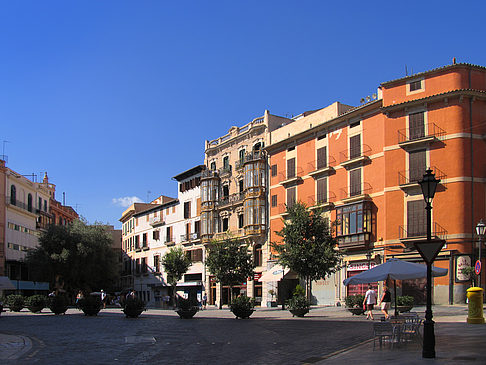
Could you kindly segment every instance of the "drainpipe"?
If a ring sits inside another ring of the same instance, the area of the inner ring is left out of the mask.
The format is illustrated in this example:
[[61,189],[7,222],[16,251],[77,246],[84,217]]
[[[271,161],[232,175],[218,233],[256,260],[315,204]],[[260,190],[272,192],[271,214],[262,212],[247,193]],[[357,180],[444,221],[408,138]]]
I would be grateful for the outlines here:
[[[473,137],[473,125],[472,120],[473,116],[472,111],[473,98],[471,97],[469,100],[469,116],[470,138],[470,143],[471,165],[471,233],[472,253],[474,254],[475,250],[474,249],[474,233],[475,229],[474,208],[474,170]],[[468,76],[468,88],[471,89],[471,69],[469,69]]]

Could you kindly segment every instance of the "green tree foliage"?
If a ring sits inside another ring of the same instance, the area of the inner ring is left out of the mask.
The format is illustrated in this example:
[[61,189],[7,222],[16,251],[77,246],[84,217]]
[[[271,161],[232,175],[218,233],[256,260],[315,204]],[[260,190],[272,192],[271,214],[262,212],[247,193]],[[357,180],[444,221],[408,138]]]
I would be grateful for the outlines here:
[[172,285],[173,291],[173,299],[174,297],[177,283],[187,271],[191,265],[191,260],[187,257],[181,247],[170,249],[163,257],[161,261],[165,271],[167,275],[167,280],[170,285]]
[[51,225],[46,232],[43,232],[39,238],[39,246],[27,254],[26,261],[30,268],[34,280],[51,282],[53,288],[63,284],[63,289],[72,292],[81,288],[83,289],[98,290],[104,288],[108,290],[113,287],[119,275],[119,268],[116,255],[112,247],[112,237],[108,234],[103,226],[98,224],[89,225],[79,220],[65,226]]
[[337,241],[332,237],[329,223],[322,217],[322,212],[318,208],[312,212],[308,210],[304,203],[299,202],[287,208],[288,216],[284,223],[284,227],[279,231],[275,233],[282,238],[284,243],[271,243],[273,249],[277,252],[279,263],[297,273],[301,279],[305,280],[307,289],[308,299],[311,299],[310,282],[324,278],[337,270],[339,266],[341,255],[336,249]]
[[[228,237],[227,239],[219,241],[213,241],[209,247],[209,251],[206,263],[209,272],[214,275],[217,281],[224,285],[232,286],[240,284],[246,281],[248,277],[253,277],[254,273],[254,265],[251,254],[248,251],[248,246],[242,243],[238,238]],[[220,302],[220,309],[221,307],[221,300]]]

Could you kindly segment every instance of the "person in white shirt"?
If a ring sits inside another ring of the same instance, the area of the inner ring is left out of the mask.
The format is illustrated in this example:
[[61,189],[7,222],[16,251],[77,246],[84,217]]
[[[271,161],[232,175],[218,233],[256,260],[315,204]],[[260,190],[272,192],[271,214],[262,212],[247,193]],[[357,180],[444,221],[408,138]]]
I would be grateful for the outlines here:
[[363,302],[363,306],[367,305],[366,306],[367,311],[368,309],[367,315],[367,319],[369,319],[374,320],[372,311],[374,306],[375,305],[377,300],[377,296],[376,292],[372,289],[372,285],[370,284],[369,283],[368,288],[368,289],[365,295],[364,301]]

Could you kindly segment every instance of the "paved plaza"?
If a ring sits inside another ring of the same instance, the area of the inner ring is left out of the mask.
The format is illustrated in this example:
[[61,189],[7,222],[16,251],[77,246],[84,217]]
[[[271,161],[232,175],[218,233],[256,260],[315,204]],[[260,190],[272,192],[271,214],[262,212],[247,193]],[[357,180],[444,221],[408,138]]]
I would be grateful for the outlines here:
[[[293,318],[289,312],[276,309],[258,309],[249,320],[237,320],[228,309],[211,309],[197,313],[193,320],[181,320],[172,310],[147,310],[139,319],[126,319],[120,309],[103,309],[97,317],[86,317],[79,310],[71,309],[65,315],[55,316],[47,310],[40,314],[32,314],[25,310],[20,313],[4,312],[0,317],[0,363],[5,364],[53,364],[57,363],[86,364],[312,364],[375,363],[379,361],[402,363],[432,362],[437,363],[486,363],[486,356],[480,353],[485,344],[486,325],[465,325],[467,311],[464,306],[436,308],[437,360],[422,360],[420,344],[413,344],[397,349],[384,348],[373,351],[372,334],[372,321],[366,321],[365,316],[352,316],[345,309],[337,307],[315,308],[304,318]],[[460,335],[468,344],[461,344]]]

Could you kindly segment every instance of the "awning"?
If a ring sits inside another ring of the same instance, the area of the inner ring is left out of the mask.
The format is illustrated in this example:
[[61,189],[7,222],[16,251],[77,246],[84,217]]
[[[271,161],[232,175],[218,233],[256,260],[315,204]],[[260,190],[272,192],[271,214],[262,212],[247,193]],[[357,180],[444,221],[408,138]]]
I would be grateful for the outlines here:
[[9,279],[8,277],[4,276],[0,276],[0,290],[15,290],[16,288]]
[[191,282],[187,282],[177,283],[177,287],[181,287],[194,286],[202,286],[202,282],[200,281],[193,281]]
[[276,264],[270,269],[263,273],[261,277],[257,280],[260,282],[271,282],[280,281],[290,270],[289,268],[285,268],[280,265],[281,264]]

